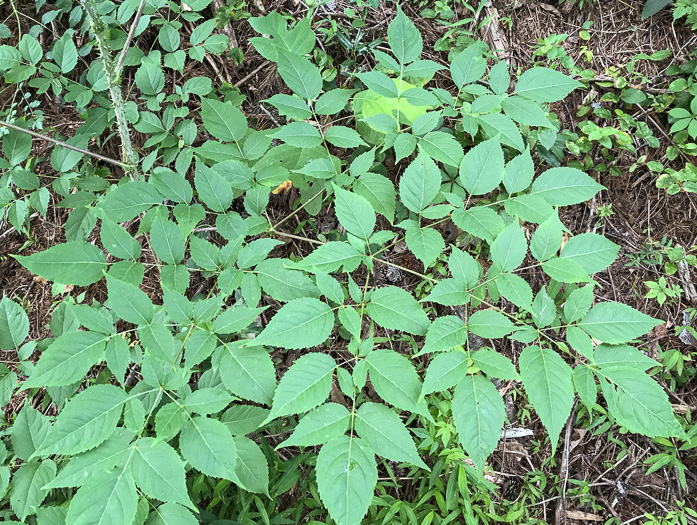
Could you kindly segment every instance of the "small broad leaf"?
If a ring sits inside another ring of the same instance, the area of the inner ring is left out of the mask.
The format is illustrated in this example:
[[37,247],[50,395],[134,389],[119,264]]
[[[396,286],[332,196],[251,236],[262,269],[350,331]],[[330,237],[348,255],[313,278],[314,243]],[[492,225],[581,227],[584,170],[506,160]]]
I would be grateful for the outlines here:
[[220,420],[198,416],[191,419],[184,427],[179,438],[179,447],[183,457],[196,469],[209,476],[225,479],[236,482],[235,468],[237,457],[235,443],[229,429]]
[[126,394],[123,390],[112,385],[94,385],[79,393],[68,402],[58,416],[52,430],[40,447],[34,454],[42,456],[53,454],[71,455],[86,451],[97,446],[112,435],[120,418],[123,406],[127,398]]
[[21,306],[7,297],[3,297],[0,301],[0,350],[10,350],[18,347],[23,343],[29,332],[29,321],[26,313]]
[[238,344],[232,343],[223,343],[223,347],[220,365],[220,371],[223,383],[232,393],[246,399],[265,404],[271,404],[276,384],[276,377],[273,363],[268,353],[264,348],[252,347],[242,347]]
[[[147,521],[147,525],[198,525],[199,521],[194,516],[191,511],[176,503],[168,502],[160,505],[150,513]],[[150,506],[146,499],[146,510]]]
[[162,204],[162,197],[156,190],[154,185],[141,181],[132,181],[127,184],[122,184],[111,190],[99,201],[98,208],[111,220],[117,222],[123,222],[131,220],[141,213],[145,212],[154,205]]
[[85,525],[99,524],[108,525],[114,525],[133,522],[136,512],[138,497],[134,481],[130,472],[119,469],[109,471],[105,470],[87,479],[85,484],[77,491],[70,503],[66,517],[66,523]]
[[560,254],[560,259],[577,261],[584,270],[590,274],[599,272],[604,270],[614,262],[617,256],[620,247],[601,235],[590,233],[585,233],[574,236],[565,244]]
[[391,460],[401,462],[408,462],[416,466],[427,469],[429,468],[418,455],[413,439],[397,414],[384,405],[368,402],[361,405],[355,416],[356,420],[355,425],[357,433],[368,443],[376,454]]
[[503,179],[504,171],[504,155],[499,141],[495,139],[490,139],[479,144],[467,152],[459,167],[459,179],[464,188],[472,195],[484,195],[497,188]]
[[376,323],[385,328],[393,330],[401,330],[416,335],[424,335],[430,324],[428,317],[411,294],[400,288],[392,286],[387,286],[373,291],[370,301],[367,306],[367,313]]
[[594,297],[593,289],[593,285],[587,285],[573,291],[568,297],[564,305],[564,314],[568,323],[576,321],[584,316],[590,309],[592,305]]
[[444,391],[458,384],[467,375],[468,363],[467,355],[463,352],[458,350],[454,350],[436,355],[430,364],[427,370],[423,385],[422,396],[426,395],[433,392]]
[[461,283],[468,289],[473,288],[478,283],[481,271],[481,265],[468,253],[453,247],[450,256],[448,266],[454,278]]
[[421,228],[416,225],[406,229],[405,240],[409,249],[411,250],[415,257],[423,263],[425,268],[429,268],[434,263],[445,248],[445,243],[441,234],[433,228]]
[[613,344],[625,343],[643,335],[661,323],[661,322],[624,304],[612,302],[602,302],[593,307],[578,325],[592,337],[606,343]]
[[297,267],[311,272],[314,266],[318,270],[330,273],[336,272],[343,268],[343,271],[350,272],[356,269],[360,263],[363,255],[354,247],[350,243],[331,241],[320,246],[303,259],[296,264]]
[[47,459],[41,462],[34,460],[23,464],[12,476],[12,487],[10,491],[10,504],[15,515],[25,522],[25,517],[35,514],[48,493],[43,487],[55,477],[56,471],[56,465],[52,460]]
[[532,404],[549,434],[552,447],[552,455],[555,453],[560,433],[569,416],[574,398],[574,390],[572,382],[572,370],[559,355],[550,349],[537,346],[529,346],[524,349],[519,358],[520,375],[527,393]]
[[154,221],[151,229],[150,242],[152,248],[158,257],[167,264],[174,265],[180,263],[184,256],[185,250],[185,239],[179,227],[173,222],[167,219],[159,218]]
[[489,309],[478,311],[471,315],[468,321],[467,325],[470,331],[481,337],[488,338],[500,338],[506,336],[514,330],[515,326],[509,319],[499,312]]
[[565,228],[558,218],[557,214],[553,214],[544,222],[539,225],[531,238],[530,247],[531,254],[539,261],[544,261],[550,259],[557,253],[561,246],[562,242],[562,233]]
[[330,307],[326,304],[314,298],[299,298],[289,302],[277,312],[263,331],[254,339],[246,344],[250,346],[267,345],[290,349],[307,348],[319,345],[329,337],[334,325],[334,316]]
[[377,480],[377,467],[374,456],[374,452],[366,442],[360,439],[347,436],[339,436],[326,443],[321,449],[317,458],[316,470],[320,496],[330,515],[337,525],[359,525],[366,513],[370,505]]
[[266,420],[270,420],[285,415],[300,413],[310,410],[324,402],[330,393],[333,373],[337,363],[329,355],[318,353],[310,353],[299,358],[288,370],[282,378],[275,393],[271,412]]
[[100,238],[105,249],[115,257],[122,259],[131,259],[135,260],[140,257],[141,247],[139,243],[121,226],[117,223],[107,219],[103,219],[101,224],[100,233]]
[[288,87],[299,96],[306,100],[314,99],[320,94],[322,87],[322,77],[318,68],[310,62],[307,58],[280,50],[278,56],[278,72]]
[[424,402],[420,397],[422,385],[414,366],[408,358],[391,350],[382,349],[371,352],[366,359],[369,369],[372,384],[375,389],[382,399],[398,408],[421,414],[430,419],[431,417]]
[[131,470],[136,484],[145,495],[167,502],[176,502],[195,510],[195,507],[188,495],[186,485],[184,463],[174,449],[166,443],[152,438],[141,438],[135,444],[131,464]]
[[400,180],[399,187],[399,192],[401,200],[408,209],[419,214],[430,204],[439,192],[442,180],[440,170],[432,159],[426,155],[420,154],[416,158],[405,170]]
[[519,77],[514,91],[521,96],[539,102],[555,102],[562,99],[572,91],[577,88],[583,85],[560,72],[546,68],[531,68],[526,71]]
[[466,210],[456,209],[452,214],[452,220],[460,228],[474,236],[485,240],[491,244],[499,233],[504,230],[505,224],[502,218],[494,211],[485,207],[474,207]]
[[466,84],[469,84],[478,80],[484,75],[487,65],[486,59],[482,55],[482,51],[480,46],[475,43],[469,46],[455,57],[450,67],[452,78],[459,90]]
[[583,172],[575,168],[563,167],[547,169],[532,183],[531,194],[541,196],[550,204],[554,206],[565,206],[580,203],[590,199],[604,188]]
[[433,131],[426,134],[424,137],[420,138],[418,143],[420,149],[435,160],[453,167],[459,167],[464,155],[462,146],[453,135],[440,131]]
[[482,472],[486,460],[498,443],[501,430],[505,417],[505,407],[500,395],[490,380],[480,375],[468,375],[457,386],[452,403],[452,410],[455,423],[462,445],[478,470]]
[[147,325],[152,321],[154,313],[153,305],[150,300],[144,292],[134,285],[108,276],[107,281],[109,296],[109,305],[116,314],[122,319],[129,322],[140,325]]
[[361,196],[343,189],[335,185],[333,185],[336,196],[335,206],[337,218],[341,224],[350,233],[362,239],[367,240],[374,230],[376,221],[375,216],[375,212],[369,202]]
[[487,376],[505,380],[521,380],[512,362],[508,358],[493,350],[486,348],[482,348],[471,354],[471,357],[475,365],[483,371]]
[[61,69],[63,74],[69,73],[77,65],[78,57],[78,52],[76,47],[72,40],[72,31],[66,31],[55,43],[52,51],[53,59]]
[[11,440],[14,451],[17,456],[24,461],[28,461],[31,456],[42,444],[51,429],[51,425],[48,418],[33,408],[27,403],[25,403],[15,420],[12,426]]
[[503,178],[504,185],[507,191],[512,194],[523,191],[529,187],[534,175],[534,165],[529,148],[522,153],[510,160],[505,166]]
[[457,346],[466,346],[468,337],[466,324],[458,317],[454,316],[440,316],[435,319],[428,329],[426,336],[425,343],[420,353],[438,352],[447,351]]
[[362,174],[354,183],[352,188],[355,193],[367,199],[375,211],[386,217],[391,224],[393,223],[396,197],[394,185],[388,178],[378,174],[367,172]]
[[591,411],[595,405],[597,397],[597,389],[596,380],[590,367],[584,364],[578,364],[573,370],[573,379],[574,385],[581,401],[586,408]]
[[351,416],[346,407],[336,403],[327,403],[309,412],[302,418],[290,437],[275,448],[295,446],[310,446],[323,444],[334,438],[345,434],[349,427]]
[[497,276],[496,283],[499,293],[508,300],[520,308],[527,310],[530,309],[533,297],[533,293],[529,284],[521,277],[513,273],[502,273]]
[[14,256],[20,264],[34,274],[54,282],[84,286],[97,282],[103,277],[103,273],[107,268],[105,255],[99,248],[86,242],[68,242],[57,244],[48,249],[29,256]]
[[224,213],[231,205],[233,198],[233,194],[230,185],[223,176],[216,171],[199,162],[196,166],[194,181],[200,198],[212,211]]
[[492,260],[501,271],[512,271],[519,267],[522,263],[527,252],[527,243],[521,227],[517,219],[512,224],[507,227],[499,234],[491,245],[491,254]]
[[242,140],[247,132],[247,122],[245,117],[239,108],[228,102],[221,102],[217,100],[206,98],[201,98],[201,117],[206,128],[214,137],[222,141],[233,141],[238,142]]

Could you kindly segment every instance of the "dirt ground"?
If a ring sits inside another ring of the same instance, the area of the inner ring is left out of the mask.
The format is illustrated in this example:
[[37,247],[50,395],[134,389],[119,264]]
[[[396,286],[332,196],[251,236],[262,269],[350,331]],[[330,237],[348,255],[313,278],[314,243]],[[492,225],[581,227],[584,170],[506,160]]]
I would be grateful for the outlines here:
[[[542,447],[537,453],[527,440],[507,440],[490,458],[503,497],[514,501],[524,486],[526,472],[540,470],[559,477],[559,484],[571,489],[575,479],[590,482],[590,493],[603,509],[597,511],[577,497],[552,496],[537,503],[539,518],[551,523],[588,523],[614,517],[626,523],[648,512],[662,514],[674,507],[674,500],[686,500],[697,509],[697,457],[694,452],[683,457],[690,470],[687,474],[688,491],[681,489],[676,472],[660,469],[647,477],[642,469],[642,461],[659,450],[649,439],[628,434],[596,435],[572,419],[566,431],[567,438],[554,466],[545,461],[550,451]],[[476,34],[513,67],[529,68],[537,40],[558,32],[570,34],[563,46],[574,59],[585,45],[594,55],[587,66],[601,76],[608,67],[625,65],[635,54],[670,49],[671,56],[661,61],[638,61],[637,68],[660,87],[667,66],[684,62],[697,45],[697,35],[680,23],[673,23],[669,9],[644,22],[640,18],[640,3],[617,0],[589,2],[582,8],[570,3],[545,3],[534,0],[493,0],[480,17],[493,16],[493,20]],[[674,328],[682,323],[682,312],[691,305],[680,302],[659,307],[656,302],[645,299],[644,281],[657,279],[660,269],[649,265],[627,266],[630,258],[652,240],[666,238],[687,249],[697,245],[697,201],[694,194],[669,195],[655,187],[655,176],[643,167],[630,174],[629,168],[637,158],[625,152],[617,155],[616,165],[623,175],[593,174],[606,187],[593,202],[564,209],[563,222],[575,235],[596,229],[598,205],[612,204],[613,215],[604,219],[597,231],[621,246],[617,261],[606,271],[596,276],[603,297],[625,303],[666,322],[652,332],[645,349],[655,358],[659,348],[694,352],[675,336]],[[31,338],[48,337],[46,326],[57,303],[51,295],[51,285],[34,277],[8,255],[17,253],[30,254],[64,240],[62,229],[70,210],[55,207],[52,201],[47,218],[33,217],[30,240],[7,227],[0,234],[0,291],[30,306]],[[213,56],[185,70],[184,79],[176,75],[167,81],[182,83],[186,77],[202,75],[237,87],[248,97],[242,108],[257,129],[274,126],[276,117],[259,103],[276,93],[287,92],[275,73],[275,65],[262,58],[247,41],[255,33],[245,19],[231,23],[231,30],[245,57],[239,68],[230,59]],[[421,6],[408,2],[403,9],[423,33],[425,57],[447,65],[447,53],[432,51],[434,42],[445,34],[446,28],[433,20],[420,17]],[[67,136],[80,120],[47,96],[43,107],[46,129],[54,127]],[[368,15],[364,41],[386,37],[387,26],[396,13],[393,5],[382,4]],[[578,91],[554,107],[564,128],[575,130],[579,120],[575,113],[587,93]],[[693,380],[669,393],[674,406],[697,408],[697,381]],[[659,161],[664,156],[669,126],[663,113],[648,122],[662,142],[662,148],[640,150]],[[301,16],[307,11],[302,1],[263,1],[265,11],[278,10]],[[270,214],[287,214],[297,194],[272,198]],[[50,177],[49,149],[35,140],[33,154],[44,159],[37,171]],[[342,25],[350,22],[342,10],[351,5],[345,0],[336,0],[332,15]],[[157,296],[159,275],[147,272],[144,289]],[[340,46],[327,46],[325,51],[339,62],[347,58]],[[590,41],[581,40],[578,34],[584,22],[593,21]],[[117,144],[110,140],[101,152],[107,156],[119,157]],[[90,296],[103,301],[105,294],[98,283],[89,290]],[[524,425],[542,436],[542,428],[535,416]],[[470,16],[465,7],[455,4],[456,21]],[[126,68],[124,84],[133,83],[134,68]],[[5,89],[0,94],[0,105],[9,100]],[[357,59],[368,65],[371,59],[365,55]],[[516,348],[501,348],[514,357]],[[261,14],[253,7],[248,8],[254,16]],[[0,6],[0,13],[6,14],[8,6]],[[192,30],[185,22],[183,32]],[[84,290],[77,288],[70,292],[76,294]],[[3,354],[11,363],[14,357]],[[541,492],[551,493],[549,486]]]

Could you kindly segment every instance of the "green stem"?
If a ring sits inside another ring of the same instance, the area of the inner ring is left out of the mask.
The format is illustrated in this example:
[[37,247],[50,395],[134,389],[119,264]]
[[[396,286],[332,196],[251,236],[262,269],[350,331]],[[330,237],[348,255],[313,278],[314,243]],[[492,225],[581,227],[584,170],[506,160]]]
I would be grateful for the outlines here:
[[114,111],[121,143],[122,157],[128,167],[123,169],[132,180],[136,180],[140,177],[137,168],[137,156],[133,149],[125,113],[125,104],[121,93],[120,78],[104,36],[106,26],[97,12],[94,8],[93,0],[83,0],[83,5],[89,17],[91,28],[95,36],[104,65],[107,83]]

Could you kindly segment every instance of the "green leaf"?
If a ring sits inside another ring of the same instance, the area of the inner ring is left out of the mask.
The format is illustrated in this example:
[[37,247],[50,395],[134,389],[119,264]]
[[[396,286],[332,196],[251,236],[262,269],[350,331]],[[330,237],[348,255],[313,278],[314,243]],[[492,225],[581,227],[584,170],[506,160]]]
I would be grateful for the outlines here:
[[52,342],[44,352],[32,370],[28,379],[24,382],[22,389],[34,388],[45,386],[66,386],[83,379],[91,367],[101,360],[106,346],[107,337],[99,333],[84,331],[77,331],[63,334]]
[[600,384],[610,412],[620,425],[626,427],[629,431],[652,437],[684,437],[685,433],[678,421],[673,414],[673,410],[668,397],[663,389],[650,377],[634,368],[615,367],[605,368],[601,367],[600,371],[595,374],[601,377]]
[[274,258],[272,259],[267,259],[257,264],[254,271],[259,283],[266,293],[276,300],[287,302],[293,299],[305,297],[311,297],[318,298],[320,293],[317,287],[305,273],[284,267],[286,264],[293,265],[288,259]]
[[193,197],[193,192],[190,184],[185,178],[171,170],[164,168],[155,168],[154,172],[149,179],[149,183],[153,185],[158,192],[168,199],[178,203],[190,203]]
[[459,209],[454,210],[452,214],[452,220],[460,228],[474,236],[485,240],[491,244],[499,233],[504,230],[505,224],[502,218],[494,211],[489,208],[479,206],[465,210]]
[[590,309],[592,305],[594,297],[593,289],[593,285],[587,285],[573,291],[568,297],[564,305],[564,314],[568,323],[576,321],[584,316]]
[[387,286],[373,291],[370,301],[367,306],[367,313],[376,323],[385,328],[393,330],[399,330],[416,335],[425,335],[430,323],[429,319],[412,295],[400,288],[392,286]]
[[53,59],[61,69],[63,74],[66,74],[73,70],[77,64],[78,58],[78,53],[75,45],[72,40],[72,31],[66,31],[55,43],[52,50]]
[[314,266],[318,270],[329,273],[338,272],[342,267],[344,272],[350,272],[356,269],[361,262],[362,258],[362,254],[354,247],[348,243],[332,241],[320,246],[303,259],[296,264],[298,268],[304,269],[311,272]]
[[469,84],[478,80],[483,76],[486,70],[487,63],[482,54],[481,47],[476,43],[470,45],[463,51],[458,54],[452,62],[450,68],[452,78],[459,90],[466,84]]
[[414,366],[408,358],[391,350],[382,349],[369,352],[366,362],[369,368],[370,376],[373,386],[382,399],[398,408],[421,414],[430,419],[430,415],[424,402],[420,397],[422,385]]
[[29,332],[29,322],[27,314],[20,305],[11,300],[7,297],[3,297],[0,301],[0,350],[10,350],[19,347],[25,340]]
[[135,79],[137,87],[142,91],[144,95],[151,96],[157,95],[165,87],[165,78],[163,70],[159,65],[152,62],[147,61],[142,63],[136,72]]
[[231,205],[233,198],[233,194],[230,185],[223,176],[216,171],[199,162],[196,166],[194,181],[199,196],[206,206],[213,211],[224,213]]
[[600,366],[603,370],[611,368],[625,368],[630,367],[644,372],[651,368],[659,366],[659,363],[646,355],[636,348],[626,345],[615,345],[599,344],[593,353],[593,359],[596,365]]
[[615,260],[619,251],[620,247],[603,236],[592,233],[585,233],[574,236],[565,244],[560,254],[560,259],[572,260],[577,262],[586,272],[590,274],[599,272],[604,270],[612,264]]
[[500,338],[506,336],[514,330],[515,326],[509,319],[499,312],[488,309],[478,311],[471,315],[467,324],[469,330],[483,338]]
[[538,226],[531,238],[530,247],[531,254],[539,261],[544,261],[549,259],[555,255],[561,247],[562,239],[562,232],[565,228],[555,213]]
[[529,187],[534,175],[534,164],[528,147],[524,152],[515,157],[506,164],[503,177],[504,186],[509,193],[515,193],[523,191]]
[[560,72],[546,68],[531,68],[524,72],[518,79],[515,88],[515,93],[526,98],[539,102],[555,102],[562,99],[575,89],[583,85]]
[[657,13],[667,5],[670,3],[670,0],[646,0],[641,15],[641,19],[644,20],[652,16]]
[[166,443],[152,438],[141,438],[134,444],[134,451],[131,462],[131,470],[136,484],[145,495],[167,502],[176,502],[195,510],[195,507],[188,496],[185,476],[184,463],[174,449]]
[[423,263],[425,268],[429,268],[441,254],[445,248],[445,243],[441,234],[433,228],[419,228],[417,224],[406,229],[405,239],[408,247],[417,259]]
[[466,354],[459,350],[453,350],[435,356],[428,367],[424,381],[422,391],[422,397],[433,392],[442,392],[458,384],[466,376],[468,367],[468,360]]
[[306,412],[323,403],[330,393],[333,373],[337,363],[328,354],[314,353],[309,353],[297,359],[284,375],[279,384],[274,396],[271,412],[266,420],[270,420],[281,416]]
[[319,453],[316,466],[317,478],[320,496],[330,515],[337,525],[359,525],[367,512],[373,498],[373,494],[377,480],[377,467],[374,456],[374,452],[367,443],[360,439],[347,436],[340,436],[333,439],[323,446]]
[[513,380],[518,381],[520,378],[512,362],[508,358],[493,350],[484,348],[470,354],[475,365],[483,371],[487,376],[505,380]]
[[107,281],[109,296],[109,305],[118,316],[125,321],[140,325],[147,325],[152,321],[154,313],[153,305],[147,295],[135,285],[107,276]]
[[588,274],[584,269],[577,261],[571,259],[553,258],[541,264],[541,266],[544,272],[554,280],[561,283],[578,283],[587,282],[591,280]]
[[463,159],[464,154],[462,145],[457,141],[453,135],[440,131],[432,131],[419,139],[418,143],[421,150],[427,155],[440,162],[453,167],[459,167]]
[[277,139],[282,140],[292,146],[302,148],[313,148],[322,144],[322,137],[318,129],[308,122],[300,121],[302,122],[293,122],[282,127],[273,136]]
[[236,482],[235,468],[237,456],[235,443],[229,429],[221,422],[216,419],[201,417],[193,417],[184,427],[179,438],[179,447],[183,457],[195,468],[208,476],[226,479]]
[[101,224],[100,233],[100,238],[105,249],[115,257],[122,259],[131,259],[136,260],[140,257],[141,247],[139,243],[119,224],[108,219],[103,219]]
[[6,45],[0,45],[0,71],[5,71],[17,66],[21,64],[22,58],[21,54],[18,49],[12,46]]
[[108,218],[116,222],[122,222],[129,221],[153,206],[162,203],[162,196],[158,193],[153,185],[140,181],[132,181],[127,184],[120,185],[108,192],[99,203],[97,207],[101,209]]
[[507,199],[504,203],[505,209],[509,214],[517,217],[526,222],[538,224],[545,222],[554,212],[552,206],[545,201],[542,197],[535,195],[524,194],[516,197]]
[[294,96],[283,94],[276,94],[263,102],[273,105],[278,110],[280,114],[298,120],[307,119],[312,116],[312,112],[306,102],[299,98]]
[[583,172],[574,168],[564,167],[547,169],[532,183],[531,194],[542,196],[548,203],[554,206],[566,206],[580,203],[590,199],[604,188]]
[[502,273],[497,276],[496,283],[499,293],[508,300],[520,308],[526,310],[530,309],[533,297],[533,293],[531,287],[524,279],[517,275],[512,273]]
[[421,35],[419,31],[411,21],[404,13],[401,8],[398,7],[397,15],[388,26],[388,43],[398,62],[402,65],[412,62],[420,58],[422,53],[423,43]]
[[237,264],[238,268],[243,269],[249,268],[261,262],[266,258],[273,248],[283,243],[282,242],[274,239],[268,239],[266,238],[253,241],[241,249],[237,257]]
[[365,143],[356,130],[344,126],[334,125],[325,132],[325,139],[335,146],[343,148],[355,148],[362,145],[367,145]]
[[187,411],[203,415],[213,414],[223,410],[232,402],[233,397],[221,388],[201,387],[186,396],[181,403],[185,407]]
[[[199,522],[189,510],[175,503],[169,502],[161,505],[151,512],[148,518],[147,525],[197,525]],[[149,504],[145,505],[149,508]]]
[[201,110],[200,114],[204,125],[208,131],[216,138],[222,141],[231,141],[238,142],[242,140],[246,134],[248,129],[246,119],[241,110],[229,102],[221,102],[217,100],[206,98],[201,99]]
[[237,483],[248,492],[261,493],[268,495],[268,465],[266,457],[258,445],[250,438],[243,436],[237,436],[233,438],[237,449],[237,462],[235,470],[237,477]]
[[606,343],[613,344],[625,343],[645,334],[662,322],[621,303],[609,302],[602,302],[593,307],[578,325],[592,337]]
[[536,126],[549,128],[553,127],[544,110],[540,107],[539,103],[534,102],[521,97],[510,97],[503,100],[501,105],[504,113],[518,123],[528,126]]
[[51,425],[47,417],[31,407],[31,405],[25,403],[15,420],[12,426],[11,432],[11,440],[14,451],[17,456],[24,461],[28,461],[31,456],[42,444],[51,429]]
[[34,274],[54,282],[84,286],[97,282],[103,277],[103,272],[107,270],[106,259],[103,252],[92,244],[84,242],[68,242],[55,245],[48,249],[29,256],[14,256],[20,264]]
[[516,124],[509,118],[503,114],[491,113],[478,117],[478,122],[490,138],[497,138],[502,143],[522,152],[525,148],[523,138]]
[[35,514],[48,493],[43,487],[55,477],[56,470],[56,466],[54,462],[48,459],[42,462],[36,461],[31,461],[22,465],[12,476],[12,487],[10,493],[10,504],[15,515],[25,522],[25,517]]
[[265,345],[291,349],[307,348],[319,345],[329,337],[334,325],[334,316],[329,306],[313,298],[301,298],[290,301],[277,312],[263,331],[253,340],[247,344],[252,346]]
[[470,297],[469,293],[464,289],[464,285],[456,279],[442,279],[435,285],[430,294],[420,301],[422,302],[429,301],[448,306],[460,306],[468,303]]
[[458,385],[455,391],[452,403],[453,418],[463,447],[479,471],[483,471],[486,459],[497,446],[505,417],[505,407],[500,395],[490,380],[480,375],[468,375]]
[[491,256],[492,260],[501,271],[513,271],[521,265],[527,252],[527,245],[524,234],[517,219],[499,234],[491,245]]
[[336,197],[335,204],[336,215],[340,223],[350,233],[362,239],[367,240],[374,230],[376,221],[375,212],[370,204],[368,200],[354,193],[345,190],[333,184]]
[[265,349],[256,347],[248,348],[232,344],[223,343],[223,348],[220,364],[220,370],[223,383],[232,393],[246,399],[269,405],[273,398],[273,394],[276,387],[276,376],[272,360]]
[[150,242],[151,246],[155,253],[161,260],[167,264],[174,265],[180,263],[183,258],[186,249],[184,236],[178,226],[173,222],[167,219],[160,217],[154,221],[151,229]]
[[393,461],[402,462],[407,462],[419,467],[430,470],[419,456],[412,438],[404,424],[396,413],[384,405],[370,402],[362,404],[356,413],[355,425],[356,431],[370,446],[376,454]]
[[520,375],[526,391],[532,404],[549,434],[552,447],[552,456],[555,453],[560,433],[569,416],[574,398],[574,389],[572,383],[572,370],[559,355],[549,349],[536,346],[529,346],[524,349],[519,358]]
[[237,333],[248,327],[261,313],[265,311],[268,307],[256,308],[250,308],[242,305],[238,305],[227,309],[220,315],[215,320],[213,328],[214,332],[220,334],[230,334]]
[[138,498],[134,481],[129,471],[121,470],[112,470],[97,473],[86,480],[85,484],[80,488],[70,502],[65,522],[77,525],[114,525],[128,523],[132,523],[135,518]]
[[448,351],[457,346],[465,346],[467,343],[467,328],[463,321],[457,316],[440,316],[435,319],[428,329],[426,336],[425,342],[420,354],[434,352]]
[[344,435],[349,427],[351,416],[346,407],[339,404],[330,402],[322,405],[309,412],[302,418],[290,437],[278,445],[277,448],[296,446],[311,446],[324,444],[334,438]]
[[365,73],[356,73],[356,75],[366,86],[369,90],[380,96],[388,98],[397,98],[400,94],[395,81],[385,74],[378,71],[372,71]]
[[394,218],[396,195],[394,185],[388,178],[378,174],[367,172],[360,175],[358,179],[353,182],[353,189],[354,193],[365,198],[372,206],[375,211],[386,217],[392,225]]
[[319,97],[315,103],[315,112],[319,115],[333,115],[343,110],[349,100],[355,91],[356,90],[340,89],[332,89],[334,90],[327,91]]
[[448,266],[454,278],[462,284],[468,289],[472,288],[478,283],[481,271],[481,265],[468,253],[453,247],[450,256]]
[[58,416],[52,430],[34,455],[60,454],[64,455],[75,454],[86,451],[97,446],[112,435],[120,418],[123,406],[127,398],[123,390],[112,385],[94,385],[79,393],[68,402]]
[[497,188],[503,179],[504,171],[504,160],[503,151],[498,140],[490,139],[479,144],[467,152],[459,167],[459,179],[464,188],[472,195],[484,195]]
[[581,401],[586,408],[591,411],[595,405],[597,394],[597,387],[595,378],[590,368],[583,364],[578,364],[573,370],[573,379],[574,385]]
[[412,211],[419,214],[431,203],[439,192],[442,179],[439,168],[431,158],[420,153],[416,158],[405,170],[400,180],[399,187],[399,194],[402,201],[407,208]]
[[279,50],[278,57],[278,71],[281,77],[289,88],[304,99],[309,100],[315,99],[320,93],[322,88],[322,77],[319,69],[304,57]]

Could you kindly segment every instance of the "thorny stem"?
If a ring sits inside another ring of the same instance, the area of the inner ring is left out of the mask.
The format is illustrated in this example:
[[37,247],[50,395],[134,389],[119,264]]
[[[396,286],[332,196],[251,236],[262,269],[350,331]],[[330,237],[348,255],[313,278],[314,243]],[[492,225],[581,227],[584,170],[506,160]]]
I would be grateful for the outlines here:
[[140,4],[138,8],[132,25],[129,32],[125,43],[121,53],[117,62],[115,70],[117,75],[120,75],[121,70],[124,62],[127,51],[133,38],[138,25],[146,3],[146,0],[141,0]]
[[91,29],[95,36],[104,65],[105,72],[121,142],[122,158],[128,166],[123,169],[132,180],[137,180],[139,176],[137,165],[137,157],[133,149],[125,113],[125,106],[120,87],[120,77],[104,37],[105,27],[104,23],[94,7],[93,0],[81,0],[89,18]]

